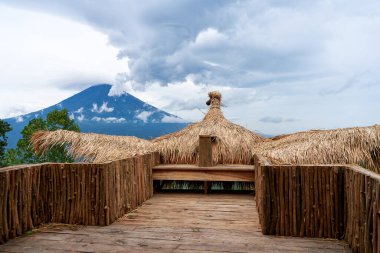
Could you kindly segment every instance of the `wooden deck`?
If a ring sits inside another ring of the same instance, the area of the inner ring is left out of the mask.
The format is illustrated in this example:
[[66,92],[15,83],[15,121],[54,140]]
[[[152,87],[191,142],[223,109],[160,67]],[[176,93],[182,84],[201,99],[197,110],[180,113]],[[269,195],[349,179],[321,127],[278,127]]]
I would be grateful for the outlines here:
[[213,194],[209,195],[197,194],[156,194],[153,198],[147,201],[134,212],[126,215],[118,221],[109,226],[103,227],[78,227],[77,231],[62,227],[41,229],[29,235],[11,240],[5,244],[0,246],[0,252],[209,252],[344,252],[351,252],[346,242],[328,239],[318,239],[266,236],[262,235],[254,199],[252,195],[221,195]]

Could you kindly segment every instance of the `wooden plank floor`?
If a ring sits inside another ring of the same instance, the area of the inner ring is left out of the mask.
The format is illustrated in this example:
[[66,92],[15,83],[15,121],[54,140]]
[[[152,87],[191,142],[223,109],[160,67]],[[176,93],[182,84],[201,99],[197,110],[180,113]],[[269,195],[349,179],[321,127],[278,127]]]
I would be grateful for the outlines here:
[[14,239],[0,246],[0,252],[209,252],[344,252],[351,252],[347,244],[343,241],[320,239],[280,237],[265,236],[261,234],[254,198],[250,195],[212,194],[208,195],[200,194],[178,194],[166,193],[164,194],[157,194],[134,212],[126,215],[118,221],[107,227],[80,227],[76,230],[72,230],[65,227],[47,228],[34,232],[30,235]]

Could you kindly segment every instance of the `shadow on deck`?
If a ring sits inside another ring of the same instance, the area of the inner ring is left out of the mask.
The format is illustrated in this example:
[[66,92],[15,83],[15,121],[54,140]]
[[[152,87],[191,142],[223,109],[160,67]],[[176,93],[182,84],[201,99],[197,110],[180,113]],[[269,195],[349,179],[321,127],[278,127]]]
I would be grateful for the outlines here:
[[0,247],[0,252],[210,252],[352,252],[346,242],[330,239],[321,239],[266,236],[262,234],[255,201],[253,195],[221,194],[156,194],[135,211],[127,214],[111,225],[103,227],[89,226],[81,227],[77,230],[44,228],[28,236],[20,237],[9,241]]

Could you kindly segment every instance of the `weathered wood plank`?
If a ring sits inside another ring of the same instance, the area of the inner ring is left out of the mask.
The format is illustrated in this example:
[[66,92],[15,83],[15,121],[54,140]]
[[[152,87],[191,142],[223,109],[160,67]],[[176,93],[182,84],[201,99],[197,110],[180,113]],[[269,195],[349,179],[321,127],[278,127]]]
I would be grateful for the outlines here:
[[261,231],[253,195],[220,195],[214,194],[210,195],[196,194],[157,194],[133,212],[123,217],[118,221],[106,227],[79,227],[75,230],[71,230],[64,226],[42,229],[30,236],[18,238],[0,246],[0,252],[28,252],[32,251],[45,252],[77,251],[82,252],[207,252],[321,252],[351,252],[345,242],[334,240],[264,236]]

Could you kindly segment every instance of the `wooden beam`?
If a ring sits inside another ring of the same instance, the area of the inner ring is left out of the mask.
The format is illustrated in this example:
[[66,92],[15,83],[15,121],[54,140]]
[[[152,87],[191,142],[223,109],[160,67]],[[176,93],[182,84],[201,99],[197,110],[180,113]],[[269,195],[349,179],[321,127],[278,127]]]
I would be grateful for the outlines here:
[[252,165],[234,164],[218,165],[210,167],[206,167],[198,166],[194,164],[162,164],[152,167],[153,171],[164,170],[185,171],[189,170],[192,171],[202,171],[200,170],[209,171],[250,171],[254,172],[256,168]]

